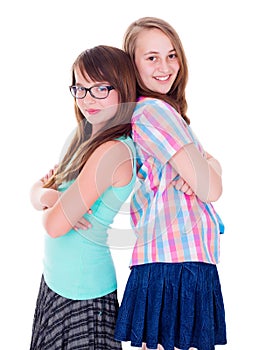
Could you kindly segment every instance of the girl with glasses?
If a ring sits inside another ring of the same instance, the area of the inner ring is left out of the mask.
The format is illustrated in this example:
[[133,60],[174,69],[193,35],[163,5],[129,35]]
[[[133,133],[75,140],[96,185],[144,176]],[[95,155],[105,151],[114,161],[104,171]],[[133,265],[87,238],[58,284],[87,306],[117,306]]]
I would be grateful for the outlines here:
[[[187,104],[185,93],[188,73],[186,58],[179,36],[169,24],[158,18],[146,17],[133,22],[128,28],[124,37],[124,50],[129,54],[134,65],[137,79],[138,101],[132,117],[132,136],[135,143],[137,155],[137,168],[140,186],[133,194],[131,200],[131,223],[137,239],[132,255],[131,270],[120,308],[115,333],[115,339],[123,341],[130,341],[132,346],[147,349],[162,349],[166,350],[183,349],[213,350],[216,344],[226,344],[226,332],[224,306],[219,278],[216,265],[219,261],[220,235],[223,231],[223,225],[212,204],[220,198],[222,191],[221,166],[217,160],[207,153],[190,127],[190,121],[187,115]],[[182,191],[173,186],[173,181],[182,182],[184,187]],[[188,185],[193,192],[186,194]]]
[[[122,349],[120,341],[114,340],[114,328],[118,308],[116,275],[110,250],[107,242],[108,238],[107,231],[124,202],[132,191],[135,181],[135,152],[133,143],[130,137],[131,131],[131,119],[136,99],[136,86],[134,72],[130,59],[125,52],[117,48],[101,45],[82,52],[75,61],[72,67],[72,82],[70,90],[74,98],[74,107],[77,124],[76,131],[62,160],[58,166],[34,184],[31,190],[31,200],[35,209],[43,211],[43,224],[46,232],[45,241],[44,269],[35,311],[30,350],[66,349],[111,350]],[[88,212],[91,207],[93,213],[90,217],[91,228],[88,223]]]

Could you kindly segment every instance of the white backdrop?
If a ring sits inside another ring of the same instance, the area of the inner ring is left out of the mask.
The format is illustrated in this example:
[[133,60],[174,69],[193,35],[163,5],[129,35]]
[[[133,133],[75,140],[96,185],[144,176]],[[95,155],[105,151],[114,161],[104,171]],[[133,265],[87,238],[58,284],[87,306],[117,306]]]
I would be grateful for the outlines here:
[[[222,239],[219,269],[225,302],[228,333],[228,345],[217,349],[234,350],[265,348],[266,317],[266,268],[265,253],[267,229],[265,225],[266,211],[266,181],[264,166],[266,159],[266,128],[262,125],[266,119],[266,90],[267,70],[265,1],[213,0],[165,0],[136,0],[132,2],[79,0],[11,1],[0,4],[1,52],[0,56],[1,136],[1,221],[0,276],[1,286],[0,311],[1,325],[0,348],[7,350],[29,350],[32,322],[42,269],[43,231],[40,215],[30,206],[29,195],[30,186],[58,161],[58,157],[63,144],[75,124],[73,101],[68,89],[71,65],[78,54],[85,49],[98,44],[106,44],[121,47],[123,32],[132,21],[142,16],[158,16],[170,22],[177,30],[183,43],[189,64],[189,79],[187,95],[191,125],[207,150],[213,154],[222,162],[224,181],[224,193],[216,206],[226,225],[226,231]],[[128,266],[132,249],[112,250],[117,270],[120,299],[129,273]],[[119,217],[115,225],[124,224]]]

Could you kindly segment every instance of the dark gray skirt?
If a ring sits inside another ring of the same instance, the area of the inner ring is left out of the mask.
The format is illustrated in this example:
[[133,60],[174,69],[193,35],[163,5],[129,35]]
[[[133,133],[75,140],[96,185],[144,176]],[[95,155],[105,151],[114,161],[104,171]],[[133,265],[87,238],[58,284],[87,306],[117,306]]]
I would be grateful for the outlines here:
[[36,306],[33,324],[32,335],[30,350],[112,350],[122,350],[121,342],[114,340],[114,330],[118,309],[117,290],[111,293],[102,297],[88,300],[73,300],[62,297],[51,290],[46,284],[43,277],[42,278]]

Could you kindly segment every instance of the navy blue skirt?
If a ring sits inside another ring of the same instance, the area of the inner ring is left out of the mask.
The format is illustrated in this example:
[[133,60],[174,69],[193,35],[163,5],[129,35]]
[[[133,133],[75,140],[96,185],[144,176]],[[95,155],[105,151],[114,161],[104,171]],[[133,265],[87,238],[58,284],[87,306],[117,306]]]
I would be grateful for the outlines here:
[[134,266],[131,270],[119,311],[115,332],[115,340],[130,341],[132,346],[141,347],[144,342],[149,349],[157,349],[158,344],[162,345],[165,350],[172,350],[176,348],[186,350],[192,346],[200,350],[214,350],[216,345],[226,345],[226,329],[224,305],[218,273],[216,265],[198,262],[186,262],[184,263],[157,263]]

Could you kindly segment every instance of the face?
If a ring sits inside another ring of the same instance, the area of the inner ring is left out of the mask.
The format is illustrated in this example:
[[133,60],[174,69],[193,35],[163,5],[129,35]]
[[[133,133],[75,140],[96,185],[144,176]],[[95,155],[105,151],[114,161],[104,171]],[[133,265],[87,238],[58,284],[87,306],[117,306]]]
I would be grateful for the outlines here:
[[[92,97],[88,90],[85,97],[81,99],[76,99],[76,103],[84,117],[85,117],[92,126],[92,133],[94,134],[102,128],[106,123],[108,121],[113,118],[117,111],[118,107],[119,99],[118,92],[114,89],[109,92],[108,96],[104,99],[99,99]],[[75,76],[76,86],[81,86],[87,88],[97,85],[110,85],[110,83],[106,81],[102,81],[98,82],[87,79],[84,78],[79,69],[76,69],[74,73]]]
[[135,58],[135,62],[138,70],[143,82],[149,90],[163,94],[168,93],[179,71],[179,65],[175,50],[169,38],[159,29],[148,29],[139,33],[136,43]]

